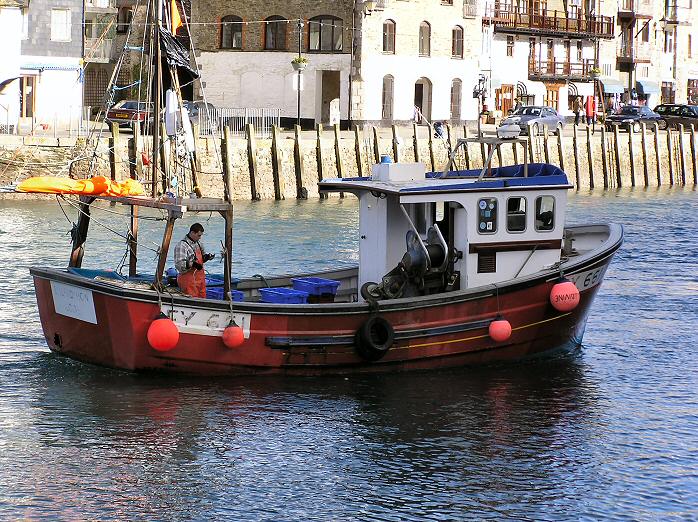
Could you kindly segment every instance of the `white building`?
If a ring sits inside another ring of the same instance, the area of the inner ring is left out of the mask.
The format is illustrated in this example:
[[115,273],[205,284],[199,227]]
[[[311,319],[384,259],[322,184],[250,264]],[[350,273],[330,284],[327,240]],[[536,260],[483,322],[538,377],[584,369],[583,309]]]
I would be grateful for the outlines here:
[[26,6],[27,1],[0,0],[0,47],[3,53],[3,57],[0,61],[0,131],[9,132],[14,132],[17,126],[20,111],[19,80],[20,76],[21,48],[23,21],[22,11]]

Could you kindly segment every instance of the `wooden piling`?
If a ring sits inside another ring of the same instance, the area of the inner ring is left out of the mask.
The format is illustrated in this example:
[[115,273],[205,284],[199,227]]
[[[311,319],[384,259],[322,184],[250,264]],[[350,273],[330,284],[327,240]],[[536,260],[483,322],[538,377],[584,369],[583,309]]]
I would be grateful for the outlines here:
[[[316,125],[316,152],[317,170],[318,182],[321,182],[324,178],[323,156],[322,147],[322,141],[323,125],[320,123]],[[327,195],[320,193],[320,199],[324,199]]]
[[679,136],[679,149],[680,171],[680,175],[681,185],[685,187],[686,181],[686,177],[685,172],[686,172],[685,149],[685,145],[684,128],[683,124],[678,124]]
[[591,130],[587,125],[586,130],[586,135],[587,153],[588,163],[589,183],[590,189],[595,189],[594,172],[594,168],[592,146],[591,134]]
[[608,162],[607,151],[606,134],[605,127],[601,125],[601,143],[602,161],[603,181],[604,185],[604,189],[609,189],[609,175]]
[[698,165],[696,165],[696,130],[692,123],[691,124],[691,164],[693,172],[693,184],[698,183]]
[[141,148],[141,144],[140,121],[132,121],[132,135],[133,137],[131,143],[129,159],[129,173],[131,179],[140,179],[142,172],[142,161],[140,152]]
[[646,126],[645,122],[641,122],[641,143],[643,166],[643,173],[644,185],[645,187],[649,186],[649,172],[647,158],[646,130]]
[[296,187],[296,195],[297,199],[307,199],[307,193],[303,189],[304,169],[304,163],[301,151],[301,125],[294,125],[294,168]]
[[250,185],[250,193],[252,201],[261,199],[258,190],[258,179],[257,156],[256,138],[253,124],[247,124],[245,128],[246,130],[248,166]]
[[400,162],[399,152],[399,148],[397,127],[394,123],[391,127],[392,135],[393,160],[396,163]]
[[548,144],[549,146],[549,134],[547,126],[543,126],[543,139],[544,153],[544,157],[545,163],[550,163],[550,158]]
[[374,151],[374,163],[380,163],[380,153],[379,142],[378,131],[376,127],[375,126],[371,129],[373,130],[373,135],[374,141],[373,139]]
[[[466,169],[470,170],[470,163],[469,152],[468,143],[464,143],[463,148],[465,161]],[[468,131],[467,126],[464,125],[463,130],[464,134],[464,138],[468,138]]]
[[272,125],[272,142],[271,146],[272,170],[274,190],[275,200],[280,200],[284,199],[284,192],[283,181],[281,171],[281,160],[279,148],[279,127],[276,125]]
[[[533,134],[533,126],[528,124],[528,139],[527,139],[529,151],[529,162],[536,162],[537,158],[534,157],[533,142],[535,138]],[[484,158],[484,145],[481,145],[483,156]]]
[[628,133],[628,138],[630,174],[631,186],[634,187],[636,186],[635,175],[635,168],[634,145],[633,135],[634,133],[631,126]]
[[667,142],[668,159],[669,175],[669,183],[672,187],[674,184],[674,180],[673,147],[673,140],[672,131],[669,125],[666,130]]
[[363,168],[362,151],[361,153],[362,146],[361,133],[359,127],[355,125],[354,129],[355,151],[356,164],[357,168],[357,173],[359,177],[363,176]]
[[452,130],[450,123],[446,123],[447,139],[448,148],[449,154],[450,156],[450,152],[453,151]]
[[564,172],[565,168],[564,158],[563,143],[562,134],[562,130],[560,127],[557,137],[558,150],[559,164],[560,167]]
[[340,128],[339,124],[334,124],[334,145],[337,174],[339,178],[343,178],[343,163],[341,153],[340,132]]
[[653,124],[655,151],[656,167],[657,183],[658,187],[662,185],[662,173],[660,153],[659,134],[659,129],[658,125],[655,121]]
[[512,145],[512,152],[513,156],[514,164],[518,164],[518,144],[515,142],[513,142]]
[[420,162],[419,146],[418,141],[418,125],[415,123],[413,123],[413,147],[414,159],[416,163]]
[[224,192],[225,200],[229,202],[233,201],[234,197],[232,181],[233,177],[232,148],[232,141],[231,130],[229,126],[225,126],[223,129],[223,136],[221,142],[221,154],[224,184]]
[[109,153],[110,176],[112,181],[115,181],[117,178],[117,164],[116,166],[117,161],[116,148],[118,144],[120,131],[118,122],[111,122],[111,135],[108,141]]
[[[622,187],[622,174],[620,164],[620,151],[619,144],[620,141],[619,136],[619,129],[618,125],[614,125],[613,129],[614,145],[614,159],[615,171],[616,187]],[[632,132],[632,129],[629,129],[629,132]]]
[[577,126],[573,124],[573,157],[575,169],[575,175],[576,187],[578,191],[580,187],[580,171],[579,162],[578,139]]
[[431,124],[428,125],[429,133],[428,142],[430,159],[431,171],[435,171],[436,168],[435,163],[435,159],[433,145],[433,136],[434,132]]

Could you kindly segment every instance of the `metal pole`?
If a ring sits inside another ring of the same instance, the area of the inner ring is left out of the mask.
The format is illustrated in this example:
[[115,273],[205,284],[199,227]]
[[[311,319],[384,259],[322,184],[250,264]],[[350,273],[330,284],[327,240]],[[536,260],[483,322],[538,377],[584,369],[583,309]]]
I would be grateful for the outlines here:
[[[299,66],[297,73],[297,125],[301,125],[301,80],[302,72]],[[302,31],[303,23],[301,19],[298,19],[298,58],[301,58],[302,52]]]
[[597,80],[598,79],[594,78],[594,88],[592,104],[593,102],[592,123],[592,133],[595,133],[596,113],[596,102],[597,84]]

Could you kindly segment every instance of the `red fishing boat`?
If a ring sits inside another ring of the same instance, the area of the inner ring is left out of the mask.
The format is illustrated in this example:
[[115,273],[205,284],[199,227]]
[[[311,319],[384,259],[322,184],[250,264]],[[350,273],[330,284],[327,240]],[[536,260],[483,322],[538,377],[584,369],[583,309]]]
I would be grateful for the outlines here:
[[[484,168],[476,170],[455,169],[456,152],[469,141],[460,139],[445,172],[427,173],[423,164],[383,163],[374,166],[370,177],[322,180],[319,191],[352,194],[359,199],[358,265],[352,269],[237,280],[232,275],[233,211],[230,181],[224,174],[225,199],[200,198],[195,152],[188,149],[192,139],[184,104],[175,91],[189,58],[156,22],[152,39],[160,44],[171,82],[155,91],[154,114],[161,114],[161,99],[167,100],[165,114],[177,116],[167,126],[179,175],[162,169],[159,126],[154,126],[149,196],[92,192],[79,195],[79,215],[67,268],[31,268],[44,336],[51,351],[85,362],[133,371],[159,371],[205,375],[349,373],[422,369],[518,359],[581,343],[589,309],[624,234],[620,226],[609,224],[565,227],[567,192],[572,187],[563,171],[549,164],[528,164],[494,168],[489,165],[497,146],[519,140],[479,139],[491,150]],[[165,273],[176,220],[193,211],[220,214],[226,226],[223,247],[224,272],[220,288],[206,299],[185,295]],[[91,221],[90,207],[98,199],[130,208],[128,274],[82,268],[83,248]],[[146,280],[137,271],[138,221],[140,207],[159,208],[167,217],[155,272]]]

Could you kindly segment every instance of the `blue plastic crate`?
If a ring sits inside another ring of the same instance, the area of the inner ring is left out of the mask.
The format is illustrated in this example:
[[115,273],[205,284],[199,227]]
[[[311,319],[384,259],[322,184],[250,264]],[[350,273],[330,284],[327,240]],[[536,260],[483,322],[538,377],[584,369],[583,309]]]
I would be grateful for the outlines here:
[[266,303],[287,304],[302,304],[307,303],[308,296],[308,292],[287,288],[260,288],[259,291],[261,297],[261,301]]
[[[216,287],[208,288],[207,286],[206,293],[206,298],[211,299],[224,300],[225,296],[224,291],[222,287]],[[231,290],[232,296],[234,302],[239,302],[244,300],[244,295],[242,291],[235,290]]]
[[324,295],[336,295],[337,290],[341,282],[333,280],[316,277],[304,277],[302,278],[292,278],[292,282],[294,290],[299,290],[315,296]]

